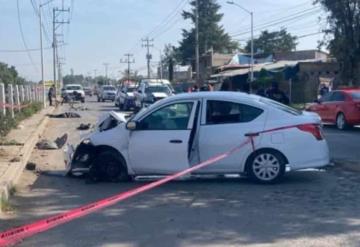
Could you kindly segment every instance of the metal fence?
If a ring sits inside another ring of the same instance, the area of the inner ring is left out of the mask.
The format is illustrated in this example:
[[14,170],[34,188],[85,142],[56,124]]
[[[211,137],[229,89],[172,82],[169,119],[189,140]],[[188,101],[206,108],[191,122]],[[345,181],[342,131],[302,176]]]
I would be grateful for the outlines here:
[[8,84],[6,87],[5,84],[0,82],[0,115],[5,116],[9,114],[14,118],[16,113],[19,112],[30,104],[36,102],[45,102],[46,99],[44,99],[45,95],[43,91],[43,87],[38,85],[18,85]]

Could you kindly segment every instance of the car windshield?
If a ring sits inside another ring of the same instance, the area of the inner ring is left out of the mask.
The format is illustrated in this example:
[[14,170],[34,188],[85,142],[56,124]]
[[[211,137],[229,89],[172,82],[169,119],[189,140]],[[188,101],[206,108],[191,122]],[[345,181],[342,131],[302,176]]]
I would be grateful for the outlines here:
[[82,90],[82,87],[80,86],[68,86],[67,85],[66,90]]
[[103,87],[103,90],[106,91],[115,91],[116,90],[115,87],[107,86],[108,87]]
[[166,86],[151,86],[147,88],[146,89],[146,93],[159,93],[159,92],[168,94],[170,93],[170,89]]
[[360,100],[360,92],[352,92],[351,95],[353,100]]
[[296,109],[283,104],[273,100],[265,98],[261,98],[260,101],[261,102],[267,105],[269,105],[282,111],[289,113],[293,115],[298,116],[303,114],[302,111]]
[[126,89],[126,92],[134,92],[136,89],[136,87],[130,87]]

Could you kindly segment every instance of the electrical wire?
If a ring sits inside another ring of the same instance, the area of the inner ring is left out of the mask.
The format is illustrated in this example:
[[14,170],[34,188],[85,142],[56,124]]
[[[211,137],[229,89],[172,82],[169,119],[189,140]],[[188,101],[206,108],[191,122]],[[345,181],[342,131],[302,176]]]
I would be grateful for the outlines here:
[[28,51],[29,49],[27,45],[23,31],[23,28],[21,18],[20,11],[19,0],[16,1],[17,11],[17,18],[20,32],[22,41],[28,57],[30,61],[33,65],[34,68],[37,73],[39,72],[37,65],[35,64],[30,52]]

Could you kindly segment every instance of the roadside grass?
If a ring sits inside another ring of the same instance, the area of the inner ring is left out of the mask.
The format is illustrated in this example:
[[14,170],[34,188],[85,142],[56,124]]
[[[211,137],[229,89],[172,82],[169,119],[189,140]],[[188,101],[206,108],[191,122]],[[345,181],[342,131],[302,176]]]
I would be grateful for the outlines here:
[[0,116],[0,135],[1,137],[5,137],[10,131],[12,129],[16,128],[21,121],[33,115],[42,109],[42,103],[41,103],[35,102],[37,103],[31,103],[28,107],[24,108],[19,112],[15,113],[15,117],[13,118],[11,117],[10,112],[7,112],[6,116]]

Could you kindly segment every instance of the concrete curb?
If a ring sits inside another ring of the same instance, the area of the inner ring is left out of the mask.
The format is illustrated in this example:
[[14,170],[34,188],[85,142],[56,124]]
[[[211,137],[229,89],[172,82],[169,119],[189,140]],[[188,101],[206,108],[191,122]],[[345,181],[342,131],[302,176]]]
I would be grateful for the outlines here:
[[[11,190],[17,183],[27,163],[31,156],[33,150],[40,137],[48,123],[49,119],[46,114],[50,114],[56,109],[54,108],[48,111],[44,116],[37,128],[33,133],[26,141],[18,154],[20,159],[20,162],[11,163],[11,164],[3,176],[7,179],[0,185],[0,202],[6,201],[9,199]],[[1,206],[0,211],[1,213]]]

